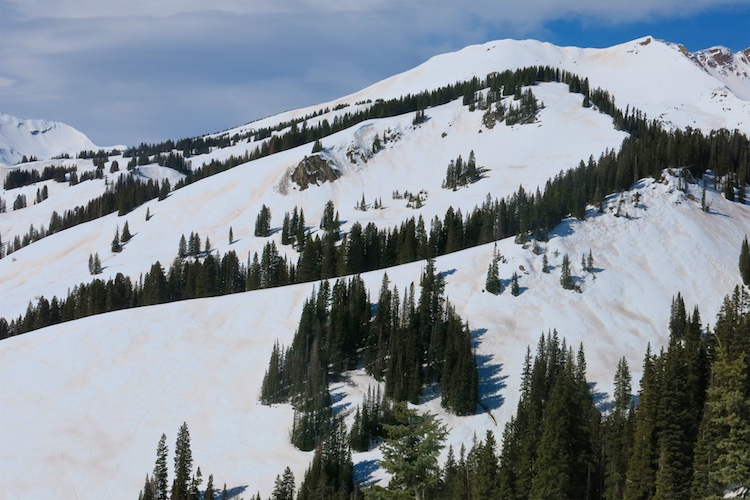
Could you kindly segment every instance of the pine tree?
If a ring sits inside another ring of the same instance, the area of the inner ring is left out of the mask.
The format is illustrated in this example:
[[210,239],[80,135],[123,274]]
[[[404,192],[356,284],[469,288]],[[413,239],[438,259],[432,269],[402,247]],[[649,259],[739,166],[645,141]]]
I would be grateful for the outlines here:
[[573,280],[571,275],[569,258],[567,254],[565,254],[562,262],[560,282],[562,287],[568,290],[573,289]]
[[383,457],[379,464],[392,476],[389,488],[404,491],[411,491],[417,500],[424,499],[427,489],[439,482],[439,467],[437,458],[447,435],[447,428],[435,416],[427,414],[421,415],[407,407],[404,402],[394,404],[395,425],[385,425],[387,437],[381,446]]
[[206,489],[203,495],[203,500],[214,500],[215,491],[214,490],[214,483],[213,474],[210,474],[206,485]]
[[271,223],[271,212],[269,208],[264,204],[263,204],[259,213],[256,219],[254,235],[258,237],[266,237],[270,235]]
[[520,295],[520,288],[518,280],[519,278],[517,272],[514,271],[514,272],[511,279],[511,295],[516,296]]
[[178,432],[175,446],[174,467],[175,478],[172,493],[172,498],[176,500],[188,500],[193,463],[192,453],[190,445],[190,436],[187,424],[183,423]]
[[145,220],[148,221],[150,220],[151,216],[150,211],[150,207],[147,207],[147,211],[145,216]]
[[633,444],[633,411],[631,389],[631,376],[626,359],[624,357],[619,360],[614,382],[615,387],[614,402],[614,407],[603,425],[604,439],[604,461],[605,465],[604,478],[604,498],[610,500],[623,499],[625,490],[627,467]]
[[179,242],[178,249],[178,257],[183,258],[187,257],[188,253],[187,242],[185,238],[184,234],[182,234]]
[[167,463],[168,455],[168,447],[166,441],[166,435],[162,434],[157,447],[157,456],[153,474],[154,500],[168,500],[168,467]]
[[547,254],[546,253],[543,255],[542,266],[542,272],[545,273],[549,273],[549,266]]
[[740,254],[739,259],[739,264],[740,274],[744,284],[750,286],[750,246],[748,243],[747,235],[742,242]]
[[128,242],[132,237],[132,236],[129,229],[128,221],[125,221],[121,236],[121,242],[124,243]]
[[111,248],[112,252],[116,253],[120,252],[121,249],[119,232],[119,228],[117,228],[113,239],[111,244]]
[[230,225],[228,237],[228,241],[229,245],[232,245],[234,242],[234,238],[232,225],[231,227]]
[[486,279],[485,288],[489,293],[491,293],[496,295],[502,292],[502,286],[499,278],[499,274],[498,263],[494,257],[488,268]]
[[274,489],[271,496],[271,500],[293,500],[295,491],[295,481],[294,476],[289,467],[286,467],[281,477],[277,475],[274,485]]

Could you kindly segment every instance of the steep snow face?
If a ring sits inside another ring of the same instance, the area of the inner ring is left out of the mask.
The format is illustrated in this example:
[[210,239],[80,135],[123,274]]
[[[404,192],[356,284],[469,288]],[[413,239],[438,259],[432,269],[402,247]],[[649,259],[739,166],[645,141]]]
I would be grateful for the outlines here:
[[20,161],[24,155],[28,157],[34,156],[38,159],[46,159],[66,153],[72,156],[83,150],[98,150],[99,148],[83,133],[63,123],[37,119],[19,119],[6,114],[0,114],[0,166],[7,165],[13,165]]

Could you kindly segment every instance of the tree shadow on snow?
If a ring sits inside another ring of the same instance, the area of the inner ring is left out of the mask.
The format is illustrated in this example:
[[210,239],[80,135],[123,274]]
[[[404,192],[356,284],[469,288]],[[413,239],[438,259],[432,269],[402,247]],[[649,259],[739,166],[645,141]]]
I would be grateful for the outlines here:
[[[475,356],[479,380],[479,390],[480,406],[487,411],[499,409],[503,405],[504,401],[501,391],[506,388],[507,375],[501,375],[503,365],[500,363],[493,363],[494,356],[490,354],[480,354]],[[480,337],[486,333],[487,329],[478,329],[472,331],[472,344],[474,348],[480,344]]]
[[[240,495],[244,493],[248,488],[247,484],[242,486],[239,486],[227,489],[227,499],[241,499]],[[216,489],[214,493],[216,497],[220,498],[221,494],[220,489],[217,496],[217,492]]]
[[354,464],[353,472],[353,480],[356,485],[361,488],[366,488],[375,484],[376,481],[372,477],[374,473],[379,468],[377,460],[365,460]]
[[454,268],[440,273],[441,277],[444,279],[449,276],[454,274],[458,271]]
[[340,403],[346,396],[345,392],[341,391],[331,393],[331,405],[332,411],[335,415],[339,415],[343,412],[349,407],[351,403]]

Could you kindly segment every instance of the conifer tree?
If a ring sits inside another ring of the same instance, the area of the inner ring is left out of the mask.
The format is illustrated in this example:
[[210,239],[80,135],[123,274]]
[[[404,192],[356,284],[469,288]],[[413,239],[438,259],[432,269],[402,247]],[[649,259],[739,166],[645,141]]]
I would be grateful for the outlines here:
[[128,221],[126,220],[122,231],[121,238],[120,238],[122,243],[125,243],[129,241],[132,237],[132,236],[129,229]]
[[502,287],[499,276],[498,264],[497,260],[493,258],[488,268],[486,279],[485,288],[488,292],[496,295],[502,292]]
[[633,449],[628,465],[624,500],[647,500],[653,497],[656,489],[656,473],[658,465],[658,442],[659,422],[661,418],[659,402],[661,398],[662,369],[661,357],[652,355],[649,345],[645,356],[639,394],[639,402],[636,410]]
[[739,259],[739,264],[740,274],[744,284],[750,286],[750,246],[746,235],[742,243],[741,248]]
[[193,462],[192,453],[190,445],[190,434],[187,424],[183,423],[178,431],[175,447],[174,466],[174,471],[175,477],[171,494],[173,499],[178,500],[188,500],[188,496],[190,491]]
[[234,242],[234,240],[233,229],[231,225],[229,229],[228,240],[228,242],[231,246]]
[[255,226],[254,235],[258,237],[265,237],[269,236],[271,227],[271,212],[269,208],[264,204],[263,204],[259,213],[257,217]]
[[185,238],[184,234],[182,234],[179,242],[178,249],[178,257],[182,258],[187,257],[188,253],[187,242]]
[[519,278],[517,272],[514,271],[514,272],[511,279],[511,294],[514,296],[518,296],[520,293],[520,288],[518,280]]
[[203,495],[203,500],[214,500],[215,491],[214,488],[214,483],[213,474],[210,474],[207,482],[205,491]]
[[604,461],[605,465],[604,478],[604,498],[611,500],[622,499],[624,495],[628,461],[632,450],[633,430],[633,411],[631,389],[631,376],[626,359],[622,357],[618,363],[615,379],[614,407],[604,423]]
[[166,435],[162,434],[157,447],[157,456],[153,474],[154,500],[168,500],[168,467],[167,463],[168,453],[168,447],[166,441]]
[[295,491],[295,481],[294,476],[289,467],[286,467],[282,475],[276,477],[274,488],[271,497],[272,500],[293,500]]
[[570,262],[567,254],[565,254],[562,262],[560,282],[562,287],[568,290],[573,289],[573,280],[571,275],[570,266]]
[[119,228],[117,228],[113,239],[111,244],[111,248],[112,252],[116,253],[120,252],[121,249],[119,232]]
[[383,457],[379,463],[392,477],[389,489],[411,492],[417,500],[423,499],[428,489],[439,482],[439,467],[437,458],[444,445],[447,429],[434,415],[426,414],[421,415],[407,407],[404,402],[394,404],[395,425],[385,425],[387,437],[381,446]]

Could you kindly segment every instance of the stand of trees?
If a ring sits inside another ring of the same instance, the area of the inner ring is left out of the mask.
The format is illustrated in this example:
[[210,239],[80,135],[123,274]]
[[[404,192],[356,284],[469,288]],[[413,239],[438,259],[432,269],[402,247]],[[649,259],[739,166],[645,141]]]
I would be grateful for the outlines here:
[[[366,288],[357,275],[348,282],[339,278],[332,288],[325,280],[305,303],[299,325],[291,346],[285,351],[275,344],[261,390],[261,402],[267,404],[290,402],[295,406],[296,414],[291,440],[299,449],[312,450],[327,435],[332,425],[328,379],[356,366],[363,361],[368,371],[384,383],[386,396],[389,400],[419,402],[425,384],[441,383],[442,406],[459,415],[474,414],[478,404],[478,373],[471,345],[470,331],[443,296],[443,277],[435,270],[433,261],[428,261],[421,283],[421,292],[417,304],[412,286],[401,304],[397,289],[390,290],[387,275],[384,279],[376,316],[372,319]],[[375,403],[364,404],[358,432],[359,447],[365,447],[378,434],[379,422],[375,415],[390,413],[377,395]]]

